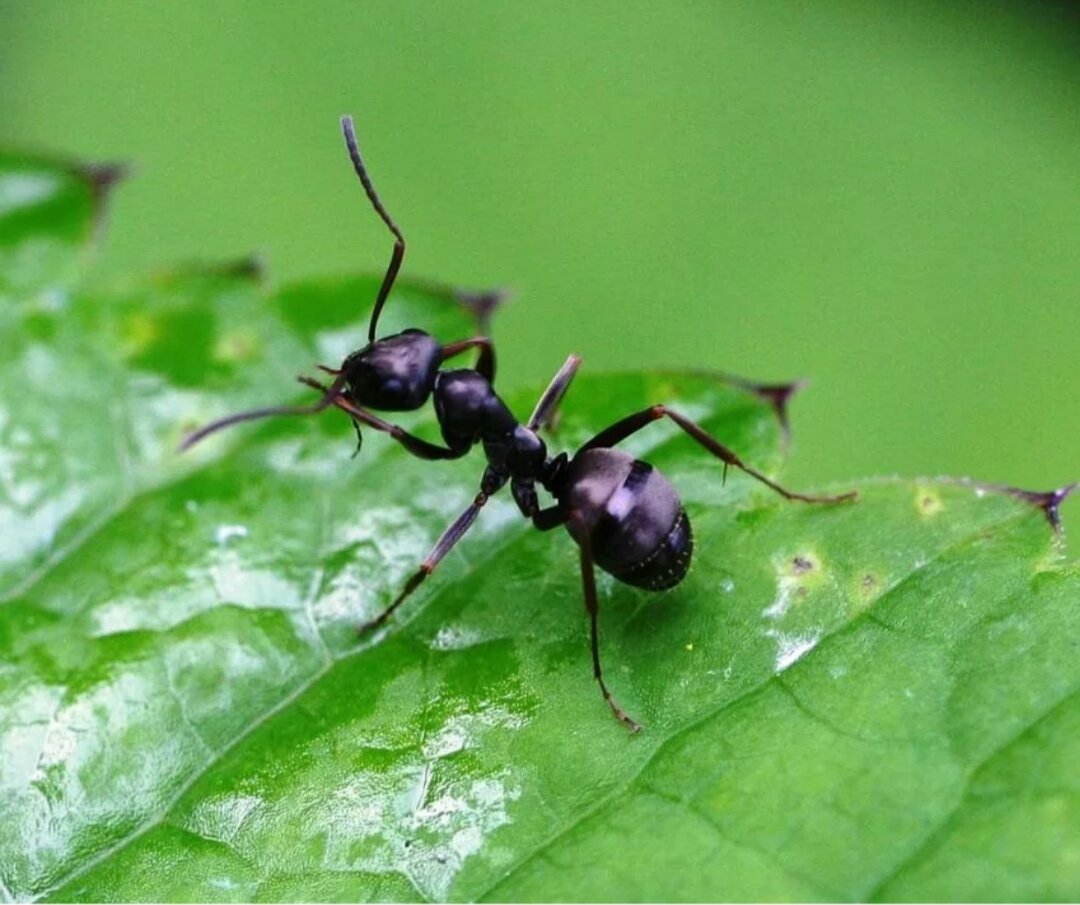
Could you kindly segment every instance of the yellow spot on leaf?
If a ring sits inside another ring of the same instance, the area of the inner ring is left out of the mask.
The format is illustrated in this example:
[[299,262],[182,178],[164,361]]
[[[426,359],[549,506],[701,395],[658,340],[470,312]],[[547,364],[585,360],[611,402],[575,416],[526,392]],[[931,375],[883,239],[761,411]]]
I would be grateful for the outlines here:
[[215,345],[213,356],[215,360],[228,363],[235,363],[252,360],[260,350],[261,345],[258,337],[253,333],[243,330],[233,330],[223,334]]
[[871,570],[865,570],[855,576],[855,592],[852,596],[855,612],[860,612],[870,606],[870,604],[880,596],[883,591],[883,579]]
[[784,616],[793,605],[807,598],[813,590],[822,586],[827,580],[820,556],[808,550],[801,550],[796,553],[790,553],[774,558],[774,566],[777,582],[776,597],[770,606],[763,611],[762,615],[767,618],[778,619]]
[[160,323],[144,312],[138,312],[127,317],[121,326],[119,340],[122,353],[126,358],[133,358],[143,353],[161,338],[162,329]]
[[917,510],[922,517],[927,518],[937,515],[943,508],[943,503],[939,494],[936,488],[922,487],[916,487],[915,504]]

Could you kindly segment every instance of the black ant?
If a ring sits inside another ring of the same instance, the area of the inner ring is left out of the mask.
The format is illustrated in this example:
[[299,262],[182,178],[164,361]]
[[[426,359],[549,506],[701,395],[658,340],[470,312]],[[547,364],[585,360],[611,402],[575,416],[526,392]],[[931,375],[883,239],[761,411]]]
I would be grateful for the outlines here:
[[[816,497],[789,491],[750,466],[694,422],[663,405],[655,405],[621,419],[585,443],[571,458],[565,451],[551,458],[538,432],[549,425],[581,362],[572,354],[546,388],[528,421],[522,426],[493,389],[495,362],[492,342],[482,335],[445,345],[417,328],[377,340],[377,322],[405,255],[405,238],[379,199],[363,163],[350,117],[340,121],[352,164],[370,202],[395,238],[394,250],[371,315],[367,345],[347,357],[339,368],[319,367],[335,378],[329,386],[303,375],[299,380],[322,394],[318,401],[307,407],[271,407],[241,412],[214,422],[186,437],[183,450],[214,432],[243,421],[278,415],[313,415],[333,405],[349,415],[359,432],[362,424],[388,434],[412,454],[426,460],[458,459],[480,442],[488,459],[475,500],[445,531],[390,605],[358,629],[362,632],[379,627],[416,590],[471,527],[485,503],[508,483],[519,511],[543,532],[564,525],[579,547],[585,604],[590,620],[594,677],[614,715],[633,732],[641,727],[616,702],[603,680],[598,641],[595,565],[631,586],[658,591],[677,586],[689,569],[693,547],[691,525],[676,490],[657,469],[613,447],[651,423],[666,416],[725,465],[722,480],[733,465],[789,500],[813,503],[837,503],[855,498],[855,493]],[[429,443],[382,419],[370,410],[409,411],[422,407],[431,396],[445,446]],[[439,370],[446,360],[471,348],[481,350],[473,369]],[[536,488],[537,483],[554,499],[554,504],[541,509]]]

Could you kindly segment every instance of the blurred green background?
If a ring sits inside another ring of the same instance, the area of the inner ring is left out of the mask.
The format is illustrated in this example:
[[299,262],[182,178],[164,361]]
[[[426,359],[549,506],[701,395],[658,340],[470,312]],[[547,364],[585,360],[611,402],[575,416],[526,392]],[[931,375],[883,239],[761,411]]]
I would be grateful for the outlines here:
[[364,201],[345,157],[336,118],[351,111],[379,189],[410,240],[405,271],[471,286],[511,284],[519,295],[496,323],[504,385],[544,380],[573,349],[595,369],[704,365],[763,379],[811,377],[814,385],[797,404],[792,482],[806,484],[869,474],[960,474],[1043,489],[1080,478],[1080,254],[1080,29],[1049,7],[1036,4],[750,0],[716,3],[316,2],[0,2],[0,145],[135,163],[138,173],[116,196],[101,277],[182,261],[263,253],[273,280],[384,268],[391,241]]

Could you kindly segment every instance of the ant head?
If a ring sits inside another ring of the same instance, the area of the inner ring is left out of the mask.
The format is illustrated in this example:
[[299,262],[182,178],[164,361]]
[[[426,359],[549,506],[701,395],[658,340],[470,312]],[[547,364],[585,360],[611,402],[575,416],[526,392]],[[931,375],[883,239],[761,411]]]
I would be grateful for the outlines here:
[[384,411],[412,411],[423,405],[431,394],[438,369],[443,357],[441,345],[428,334],[419,330],[411,329],[373,342],[346,358],[340,372],[345,380],[348,396],[356,405]]

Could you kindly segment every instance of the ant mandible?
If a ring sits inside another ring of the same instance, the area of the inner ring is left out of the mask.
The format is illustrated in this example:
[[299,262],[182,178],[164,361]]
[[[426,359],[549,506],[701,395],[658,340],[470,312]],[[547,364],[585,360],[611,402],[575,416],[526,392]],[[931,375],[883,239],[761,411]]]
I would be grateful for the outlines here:
[[[525,425],[518,421],[493,388],[495,361],[493,343],[481,335],[445,345],[417,328],[377,339],[377,322],[404,258],[405,237],[381,202],[362,160],[350,116],[340,122],[351,161],[369,201],[395,238],[391,260],[377,296],[369,324],[368,345],[346,357],[339,368],[318,367],[334,377],[329,386],[304,375],[298,380],[323,394],[312,406],[280,406],[246,411],[220,419],[190,434],[181,445],[185,450],[212,433],[241,422],[278,415],[314,415],[333,405],[351,417],[360,437],[360,424],[388,434],[412,454],[424,460],[458,459],[482,443],[487,462],[475,500],[448,527],[390,605],[359,628],[362,633],[382,626],[422,583],[469,530],[486,502],[509,482],[514,501],[524,517],[542,532],[564,526],[578,545],[586,611],[589,616],[594,677],[614,715],[634,733],[641,726],[620,707],[603,681],[598,640],[598,599],[593,568],[599,567],[627,585],[657,591],[675,587],[688,572],[693,548],[691,524],[675,489],[659,470],[614,447],[661,417],[670,419],[702,447],[724,463],[723,478],[733,465],[788,500],[830,504],[854,499],[855,492],[819,497],[790,491],[742,461],[740,457],[691,420],[661,404],[631,414],[597,434],[571,456],[564,452],[551,457],[538,432],[549,425],[581,362],[572,354],[548,385]],[[431,396],[445,446],[430,443],[381,418],[372,411],[411,411],[422,407]],[[440,370],[445,361],[473,347],[480,350],[474,369]],[[540,507],[536,484],[554,499],[552,506]]]

